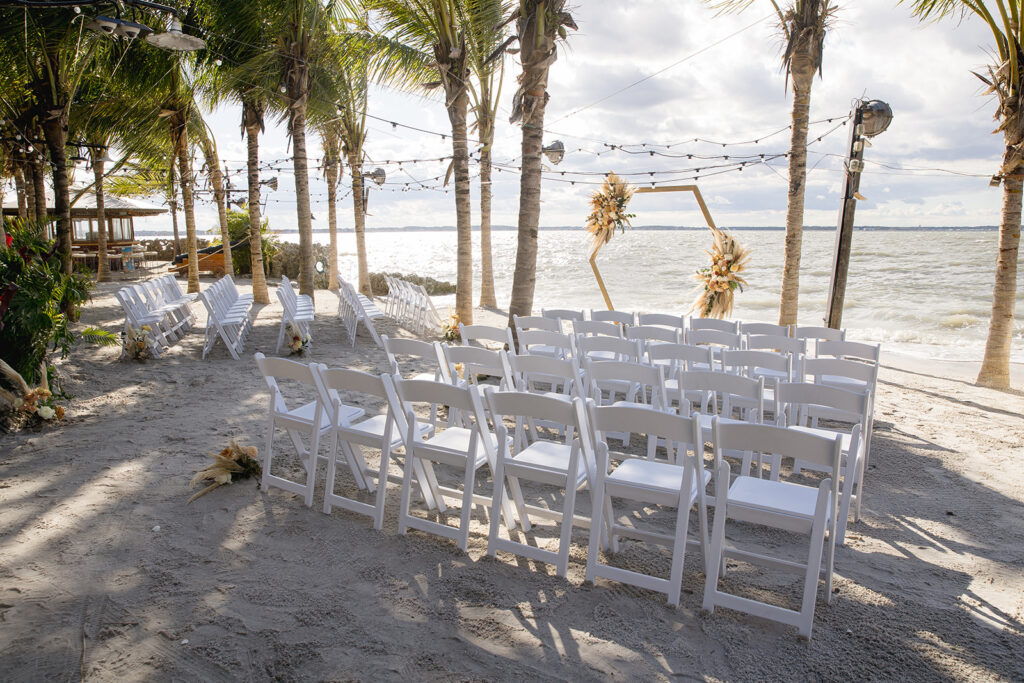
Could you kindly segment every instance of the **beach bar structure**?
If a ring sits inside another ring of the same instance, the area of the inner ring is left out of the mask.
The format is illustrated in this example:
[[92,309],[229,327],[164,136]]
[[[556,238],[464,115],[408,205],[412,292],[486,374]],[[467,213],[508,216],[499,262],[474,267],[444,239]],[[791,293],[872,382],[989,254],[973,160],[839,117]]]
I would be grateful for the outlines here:
[[[167,209],[120,197],[105,195],[104,204],[108,256],[112,270],[121,269],[124,255],[128,253],[137,257],[134,217],[154,216],[166,213]],[[87,191],[71,208],[71,217],[73,225],[73,253],[76,263],[82,263],[95,270],[98,256],[100,225],[97,213],[95,194]],[[3,207],[4,218],[16,218],[18,214],[17,203],[5,203]],[[56,221],[52,219],[47,226],[47,237],[51,239],[55,236]],[[49,216],[53,219],[55,211],[51,198],[47,208]]]

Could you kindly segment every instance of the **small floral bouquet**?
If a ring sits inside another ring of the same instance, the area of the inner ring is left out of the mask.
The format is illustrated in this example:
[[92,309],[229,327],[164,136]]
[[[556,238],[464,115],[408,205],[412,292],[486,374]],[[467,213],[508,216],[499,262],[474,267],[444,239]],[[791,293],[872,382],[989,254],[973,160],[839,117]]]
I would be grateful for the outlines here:
[[262,475],[262,468],[260,463],[257,459],[257,448],[250,446],[242,448],[233,439],[227,448],[223,449],[219,454],[211,454],[214,462],[201,470],[190,480],[190,487],[194,487],[203,482],[210,482],[207,486],[189,498],[188,503],[193,501],[220,486],[231,483],[236,480],[253,477],[260,479]]
[[591,254],[595,253],[604,244],[610,241],[616,229],[624,232],[630,225],[629,220],[636,215],[626,212],[626,207],[635,190],[623,180],[613,173],[610,172],[601,189],[593,194],[591,198],[592,211],[587,220],[587,230],[592,236]]
[[449,320],[442,325],[442,336],[444,340],[450,342],[459,341],[461,338],[461,334],[459,329],[460,319],[457,313],[452,312],[449,307]]
[[65,411],[63,407],[56,404],[52,394],[47,388],[39,387],[29,391],[22,397],[13,398],[13,408],[29,415],[34,415],[43,420],[49,421],[54,419],[61,420],[65,417]]
[[288,336],[288,345],[292,355],[302,355],[308,352],[311,347],[312,339],[309,333],[303,335],[294,327],[292,323],[287,323],[286,328],[286,332]]
[[694,279],[699,282],[698,295],[690,309],[703,317],[724,318],[730,315],[733,307],[734,295],[736,290],[742,291],[747,282],[738,274],[745,270],[750,257],[750,251],[740,246],[734,237],[722,230],[715,228],[711,228],[714,238],[713,249],[707,252],[710,257],[710,265],[697,270]]
[[123,341],[124,357],[141,362],[145,361],[152,358],[152,351],[150,343],[152,328],[148,325],[143,325],[138,329],[128,326],[127,330],[122,332]]

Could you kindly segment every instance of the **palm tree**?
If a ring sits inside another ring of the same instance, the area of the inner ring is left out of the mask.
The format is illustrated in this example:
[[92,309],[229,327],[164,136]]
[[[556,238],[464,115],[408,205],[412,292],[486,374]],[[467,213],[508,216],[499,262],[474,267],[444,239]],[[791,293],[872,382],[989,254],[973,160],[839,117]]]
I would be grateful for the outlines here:
[[998,102],[994,118],[1000,123],[996,131],[1002,133],[1005,147],[998,175],[1002,181],[1003,193],[998,250],[991,318],[983,361],[976,381],[978,385],[1007,390],[1010,385],[1010,354],[1014,323],[1018,257],[1022,212],[1022,190],[1024,186],[1024,84],[1021,71],[1024,65],[1021,55],[1022,37],[1019,2],[1006,4],[999,1],[994,11],[982,0],[914,0],[913,14],[923,20],[975,14],[990,28],[994,38],[996,62],[989,67],[987,77],[975,74],[989,86],[986,94],[994,93]]
[[469,49],[469,64],[476,81],[471,90],[473,111],[476,118],[475,126],[480,144],[480,250],[481,278],[480,307],[496,307],[491,242],[491,200],[492,148],[495,130],[496,112],[500,98],[503,75],[503,51],[495,52],[505,39],[505,31],[502,19],[508,13],[506,3],[502,0],[467,0],[463,6],[464,24],[467,28],[467,45]]
[[206,162],[206,167],[215,202],[217,206],[219,224],[221,232],[223,256],[225,271],[228,275],[234,275],[231,251],[231,240],[228,228],[226,198],[222,168],[217,150],[216,141],[210,128],[204,125],[198,140]]
[[522,129],[521,155],[522,161],[518,223],[518,242],[509,313],[509,326],[514,328],[513,315],[531,316],[536,278],[537,236],[539,226],[544,115],[548,98],[547,87],[548,69],[557,57],[557,40],[567,38],[567,28],[577,28],[570,14],[564,11],[566,0],[520,0],[519,6],[510,18],[516,22],[515,35],[511,38],[519,41],[522,70],[517,91],[514,96],[511,123],[520,122]]
[[[462,15],[457,0],[367,0],[367,6],[380,12],[385,34],[399,44],[408,48],[407,57],[381,69],[393,79],[410,86],[417,82],[423,87],[442,87],[451,128],[457,231],[457,270],[456,313],[464,324],[473,322],[471,206],[467,133],[468,88],[470,75],[465,27],[459,22]],[[433,64],[440,82],[423,85],[416,67],[425,63]],[[403,70],[398,64],[409,67]]]
[[[806,180],[806,160],[811,88],[815,73],[822,74],[823,46],[824,40],[838,7],[830,0],[795,0],[783,10],[774,0],[770,0],[779,20],[779,29],[784,37],[782,67],[793,87],[793,99],[791,115],[791,134],[785,244],[779,319],[779,325],[797,324],[800,267]],[[740,11],[750,6],[755,0],[715,0],[713,6],[725,12]]]
[[329,241],[330,254],[329,261],[328,286],[329,290],[337,290],[339,269],[338,254],[337,215],[337,189],[343,169],[342,160],[342,149],[340,125],[339,121],[333,121],[317,126],[320,131],[322,154],[322,166],[325,180],[327,184],[328,206]]

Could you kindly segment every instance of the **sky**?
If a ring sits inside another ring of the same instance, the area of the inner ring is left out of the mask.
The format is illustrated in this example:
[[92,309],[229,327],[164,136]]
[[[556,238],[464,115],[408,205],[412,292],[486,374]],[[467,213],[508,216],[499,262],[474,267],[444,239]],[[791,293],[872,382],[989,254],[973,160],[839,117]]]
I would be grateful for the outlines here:
[[[788,151],[792,96],[780,67],[781,40],[770,2],[755,0],[743,13],[720,16],[698,0],[578,0],[571,10],[580,30],[570,32],[549,75],[545,144],[561,139],[568,152],[542,186],[541,227],[582,226],[588,214],[588,200],[601,178],[573,173],[637,173],[626,178],[639,184],[694,176],[692,169],[704,162],[612,150],[608,145],[638,145],[637,150],[700,155],[755,155],[757,162],[739,171],[703,176],[696,180],[718,226],[784,226],[787,194],[787,160],[759,161]],[[1002,191],[989,186],[989,177],[998,169],[1002,146],[992,118],[996,103],[971,71],[983,71],[991,57],[992,34],[976,17],[922,23],[910,16],[910,6],[877,0],[841,4],[835,24],[825,41],[823,75],[814,81],[811,97],[811,121],[805,225],[833,226],[836,222],[842,184],[842,158],[848,149],[849,128],[841,125],[857,98],[884,100],[894,110],[893,124],[867,148],[856,218],[857,225],[928,227],[998,224]],[[454,226],[454,190],[401,191],[418,179],[438,187],[448,162],[388,164],[384,161],[438,158],[451,154],[451,138],[411,130],[405,125],[446,134],[450,129],[442,100],[375,87],[369,98],[369,124],[366,171],[379,165],[387,170],[388,184],[371,190],[367,227]],[[520,128],[507,122],[519,64],[507,59],[494,158],[508,169],[493,176],[493,225],[515,225],[518,211]],[[680,193],[636,195],[631,204],[635,225],[699,226],[704,223],[692,197]],[[242,170],[246,154],[238,107],[224,106],[208,116],[228,169]],[[279,188],[265,194],[272,230],[296,230],[293,176],[289,160],[280,171],[264,171],[263,178],[278,176]],[[261,161],[286,160],[291,152],[284,126],[270,120],[261,142]],[[326,187],[314,170],[311,184],[315,229],[327,229]],[[217,224],[212,205],[201,205],[197,214],[201,231]],[[339,202],[339,228],[352,226],[351,197]],[[725,142],[760,141],[739,146],[694,142],[695,138]],[[321,155],[315,134],[309,134],[310,157]],[[473,184],[474,225],[478,224],[478,185]],[[138,225],[146,230],[162,227],[158,218]]]

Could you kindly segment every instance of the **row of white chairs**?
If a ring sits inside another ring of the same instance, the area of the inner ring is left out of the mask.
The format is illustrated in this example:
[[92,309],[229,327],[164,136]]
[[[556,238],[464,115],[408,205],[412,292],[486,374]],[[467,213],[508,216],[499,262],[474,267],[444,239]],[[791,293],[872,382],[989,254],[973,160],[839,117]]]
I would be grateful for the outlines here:
[[138,330],[145,325],[151,329],[147,339],[150,351],[154,357],[158,357],[191,329],[196,319],[190,306],[197,296],[183,293],[173,274],[167,274],[160,277],[123,287],[116,292],[116,297],[122,307],[125,317],[124,329],[127,333],[129,326]]
[[355,345],[356,336],[359,324],[363,324],[378,347],[382,346],[381,338],[374,325],[373,320],[385,316],[370,298],[358,292],[354,286],[338,275],[337,280],[339,287],[337,294],[339,298],[338,314],[349,338],[351,345]]
[[[311,507],[318,462],[327,460],[327,485],[322,509],[329,513],[334,506],[371,516],[377,529],[382,528],[389,464],[402,467],[398,531],[415,528],[455,540],[464,551],[468,545],[470,516],[475,508],[489,515],[488,553],[511,552],[554,564],[560,577],[566,574],[573,527],[590,528],[586,579],[593,582],[599,576],[663,592],[671,605],[678,605],[687,544],[701,547],[705,574],[704,609],[725,606],[796,626],[809,638],[823,563],[826,597],[830,602],[840,496],[842,439],[779,426],[741,422],[715,417],[707,429],[699,412],[686,417],[635,404],[602,405],[577,396],[569,400],[494,387],[461,386],[429,380],[405,380],[395,374],[376,376],[356,370],[304,364],[256,355],[256,361],[272,392],[272,408],[263,460],[263,489],[271,485],[300,494]],[[797,571],[805,577],[800,610],[783,608],[723,592],[718,584],[727,556]],[[727,518],[808,535],[807,560],[794,562],[725,544]],[[623,537],[670,547],[673,562],[667,579],[602,563],[601,551],[616,553]],[[307,472],[304,482],[291,481],[272,473],[274,427],[285,429],[298,451]],[[629,500],[644,507],[642,517],[668,507],[675,519],[672,534],[625,524],[635,513],[617,513],[612,500]],[[502,520],[509,533],[519,526],[528,534],[538,518],[558,522],[557,551],[517,541],[501,532]],[[522,482],[565,489],[563,509],[526,504]],[[279,385],[285,378],[315,389],[317,400],[290,410]],[[612,449],[610,433],[634,432],[663,447],[654,452]],[[452,503],[460,505],[457,527],[412,513],[413,488],[427,509],[442,515]],[[339,468],[348,468],[358,488],[374,494],[372,504],[335,492]],[[789,480],[782,459],[807,463],[826,474],[816,485],[803,479]],[[388,405],[387,412],[367,417],[364,409],[343,403],[342,394],[374,397]],[[439,465],[455,469],[462,487],[444,486],[436,476]],[[591,517],[577,514],[576,493],[586,488],[591,492]],[[485,465],[493,477],[490,496],[476,492]],[[382,450],[378,468],[367,466],[364,447]],[[442,407],[448,408],[449,422],[433,424],[417,415],[436,415]],[[688,531],[690,511],[696,507],[699,530],[692,540]],[[712,445],[712,471],[705,469],[704,444],[710,438]],[[742,453],[743,468],[734,474],[728,461]],[[330,455],[320,455],[320,438],[330,435]],[[561,430],[535,429],[540,422],[561,425]],[[714,524],[708,525],[707,508],[714,506]],[[404,464],[398,463],[397,450],[404,450]],[[713,495],[706,490],[713,480]]]
[[208,314],[202,357],[205,359],[218,339],[222,341],[233,358],[238,360],[244,349],[245,340],[252,328],[253,322],[249,314],[253,305],[253,295],[249,293],[240,293],[230,275],[226,275],[221,278],[199,293],[199,299],[203,302]]
[[402,279],[384,274],[384,278],[388,289],[385,311],[387,316],[397,321],[419,335],[424,335],[429,331],[436,331],[441,327],[442,321],[430,297],[422,285],[411,283]]
[[315,307],[311,298],[307,295],[297,293],[292,283],[287,277],[282,275],[281,282],[275,293],[282,305],[282,315],[277,343],[276,352],[280,352],[281,346],[285,338],[289,324],[297,335],[304,337],[310,332],[310,327],[315,318]]

